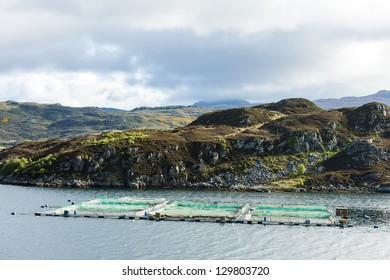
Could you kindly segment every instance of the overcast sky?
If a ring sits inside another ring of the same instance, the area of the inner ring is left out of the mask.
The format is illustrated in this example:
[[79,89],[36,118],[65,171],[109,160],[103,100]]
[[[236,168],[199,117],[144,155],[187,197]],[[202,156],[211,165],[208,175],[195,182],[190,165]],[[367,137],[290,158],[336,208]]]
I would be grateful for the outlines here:
[[390,89],[390,2],[386,0],[294,0],[241,0],[237,1],[221,0],[82,0],[0,0],[0,101],[10,100],[52,103],[74,106],[93,106],[129,109],[140,106],[153,106],[177,104],[187,105],[200,100],[209,100],[239,98],[254,102],[268,102],[293,97],[305,97],[312,100],[320,98],[367,95],[383,89]]

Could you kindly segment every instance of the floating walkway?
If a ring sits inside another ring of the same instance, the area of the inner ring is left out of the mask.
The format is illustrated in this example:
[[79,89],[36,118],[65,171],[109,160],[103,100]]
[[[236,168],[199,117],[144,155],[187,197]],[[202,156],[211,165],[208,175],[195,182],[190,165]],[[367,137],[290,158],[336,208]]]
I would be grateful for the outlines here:
[[329,226],[338,226],[347,227],[349,226],[345,218],[335,216],[336,210],[323,205],[312,206],[292,205],[270,205],[242,203],[210,202],[178,201],[169,201],[165,199],[153,199],[141,198],[123,197],[121,198],[101,198],[79,203],[72,202],[71,205],[44,212],[35,212],[36,216],[78,217],[91,218],[129,219],[134,220],[173,221],[204,222],[248,224],[279,225]]

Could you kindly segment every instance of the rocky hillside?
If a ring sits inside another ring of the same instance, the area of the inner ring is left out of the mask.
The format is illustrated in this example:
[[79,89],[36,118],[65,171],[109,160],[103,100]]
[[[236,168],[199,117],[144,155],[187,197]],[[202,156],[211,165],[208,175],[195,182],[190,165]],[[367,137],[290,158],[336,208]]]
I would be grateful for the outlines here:
[[247,108],[237,108],[205,114],[190,124],[170,131],[156,130],[140,130],[120,131],[80,137],[70,140],[57,140],[26,142],[0,152],[0,183],[7,183],[52,186],[86,187],[93,186],[110,187],[159,188],[190,188],[234,190],[332,191],[384,191],[390,188],[390,107],[380,103],[370,103],[360,107],[325,111],[306,99],[287,99],[279,102]]
[[215,110],[215,109],[186,106],[174,106],[151,108],[146,107],[128,111],[90,107],[77,108],[64,106],[56,104],[21,103],[10,101],[5,102],[0,102],[0,146],[11,146],[29,140],[34,140],[64,138],[70,139],[78,136],[89,135],[97,133],[108,132],[112,130],[124,130],[138,128],[170,129],[188,124],[202,114]]

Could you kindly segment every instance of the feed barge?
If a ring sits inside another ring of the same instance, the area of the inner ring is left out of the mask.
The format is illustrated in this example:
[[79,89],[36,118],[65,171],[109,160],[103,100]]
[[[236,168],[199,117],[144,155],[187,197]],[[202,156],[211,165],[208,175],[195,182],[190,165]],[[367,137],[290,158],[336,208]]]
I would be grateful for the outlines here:
[[350,227],[347,217],[348,210],[343,207],[331,207],[324,205],[283,205],[256,203],[218,202],[176,201],[172,201],[162,198],[135,198],[131,197],[113,198],[108,198],[104,197],[84,202],[77,203],[73,202],[69,205],[51,210],[42,212],[36,212],[35,216],[44,216],[69,217],[125,219],[136,220],[171,221],[204,222],[240,224],[285,225],[322,226],[329,226]]

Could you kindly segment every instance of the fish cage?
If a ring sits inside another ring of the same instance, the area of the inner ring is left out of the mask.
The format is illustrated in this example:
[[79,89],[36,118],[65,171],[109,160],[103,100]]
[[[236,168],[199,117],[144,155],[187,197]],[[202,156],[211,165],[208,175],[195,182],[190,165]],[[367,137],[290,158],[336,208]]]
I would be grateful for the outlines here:
[[155,210],[160,206],[168,202],[164,199],[153,199],[141,198],[123,197],[121,198],[100,198],[84,202],[77,203],[61,208],[54,210],[55,213],[63,213],[64,211],[68,211],[68,213],[79,216],[84,215],[109,215],[107,216],[113,215],[117,216],[121,215],[132,216],[146,216],[149,211]]
[[87,202],[83,202],[76,205],[78,210],[96,210],[116,212],[129,211],[142,211],[154,205],[160,204],[164,200],[152,199],[136,199],[126,197],[117,199],[108,198],[104,198],[92,200]]
[[226,223],[268,224],[276,224],[326,226],[345,226],[347,221],[342,223],[335,218],[333,208],[323,205],[267,205],[255,203],[221,202],[174,201],[170,201],[162,198],[137,198],[131,197],[113,198],[104,197],[88,201],[76,203],[69,201],[73,204],[45,212],[36,212],[35,215],[40,216],[51,216],[74,217],[127,219],[139,220],[142,219],[148,220],[195,221]]
[[166,205],[158,211],[159,215],[167,217],[178,218],[223,218],[232,219],[236,218],[242,212],[244,205],[237,203],[220,203],[216,202],[212,203],[199,202],[179,201],[174,202]]
[[260,220],[272,222],[272,221],[277,222],[277,221],[306,223],[315,222],[321,222],[325,223],[332,222],[333,216],[332,211],[329,207],[322,205],[309,206],[297,205],[256,205],[251,208],[250,215],[250,220]]

